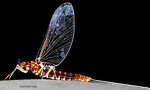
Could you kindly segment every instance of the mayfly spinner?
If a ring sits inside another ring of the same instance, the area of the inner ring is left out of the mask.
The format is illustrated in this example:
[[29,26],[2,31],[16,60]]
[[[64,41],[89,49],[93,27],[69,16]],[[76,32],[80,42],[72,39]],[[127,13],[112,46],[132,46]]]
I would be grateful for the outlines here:
[[65,72],[57,71],[56,72],[55,67],[62,63],[63,59],[64,60],[68,53],[70,49],[74,38],[75,28],[75,21],[74,10],[71,4],[72,3],[66,2],[58,7],[54,13],[51,19],[48,29],[41,47],[34,61],[22,62],[17,64],[15,70],[6,77],[5,80],[8,79],[10,79],[13,74],[16,70],[20,70],[21,72],[26,73],[29,71],[36,75],[38,75],[42,78],[46,78],[60,80],[74,80],[87,81],[91,81],[91,78],[80,74],[74,74]]

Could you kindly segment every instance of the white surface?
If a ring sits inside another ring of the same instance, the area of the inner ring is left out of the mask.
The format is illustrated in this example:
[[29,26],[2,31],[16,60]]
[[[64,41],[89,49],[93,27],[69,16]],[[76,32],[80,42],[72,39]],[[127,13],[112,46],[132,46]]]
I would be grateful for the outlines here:
[[95,83],[86,82],[76,81],[67,81],[53,80],[37,79],[33,79],[31,80],[14,80],[0,81],[0,90],[150,90],[150,88],[137,86],[122,84],[109,82]]

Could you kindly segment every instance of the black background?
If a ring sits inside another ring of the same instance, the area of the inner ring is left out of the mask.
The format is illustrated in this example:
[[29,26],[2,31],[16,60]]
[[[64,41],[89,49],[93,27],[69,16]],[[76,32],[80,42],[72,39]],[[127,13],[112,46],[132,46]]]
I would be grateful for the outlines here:
[[[3,80],[15,67],[19,58],[23,61],[27,61],[34,60],[40,46],[42,42],[50,21],[52,15],[58,6],[67,1],[72,3],[75,11],[76,27],[76,31],[74,41],[71,49],[68,55],[62,64],[55,68],[58,70],[65,71],[75,73],[79,73],[90,76],[95,79],[114,82],[136,85],[145,86],[149,86],[150,82],[149,66],[148,59],[149,61],[148,52],[148,37],[147,32],[144,31],[144,27],[141,21],[142,20],[140,11],[140,4],[136,5],[136,2],[104,2],[86,1],[84,2],[80,0],[42,0],[40,1],[10,1],[2,2],[1,9],[0,24],[0,39],[1,43],[0,50],[1,53],[0,58],[0,79]],[[31,73],[26,74],[17,71],[11,79],[22,79],[39,78]]]

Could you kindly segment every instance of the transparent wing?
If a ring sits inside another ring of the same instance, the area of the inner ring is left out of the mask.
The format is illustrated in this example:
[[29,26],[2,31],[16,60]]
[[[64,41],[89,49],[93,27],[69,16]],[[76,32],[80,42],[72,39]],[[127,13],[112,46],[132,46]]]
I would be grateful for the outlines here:
[[71,47],[73,41],[75,30],[75,23],[74,14],[74,10],[71,4],[67,2],[59,6],[54,13],[50,22],[47,32],[45,36],[45,38],[39,51],[36,58],[37,61],[41,61],[45,63],[46,64],[50,65],[55,66],[59,65],[65,58],[67,55]]

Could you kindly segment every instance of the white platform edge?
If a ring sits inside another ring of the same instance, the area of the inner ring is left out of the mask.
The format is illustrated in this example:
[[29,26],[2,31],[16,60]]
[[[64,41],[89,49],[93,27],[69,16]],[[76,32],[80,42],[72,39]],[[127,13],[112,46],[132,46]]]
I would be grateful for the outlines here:
[[150,88],[146,87],[132,85],[117,83],[105,81],[99,81],[98,83],[94,82],[89,82],[73,81],[66,81],[56,80],[40,79],[27,79],[23,80],[4,80],[6,81],[1,80],[0,83],[0,90],[150,90]]

